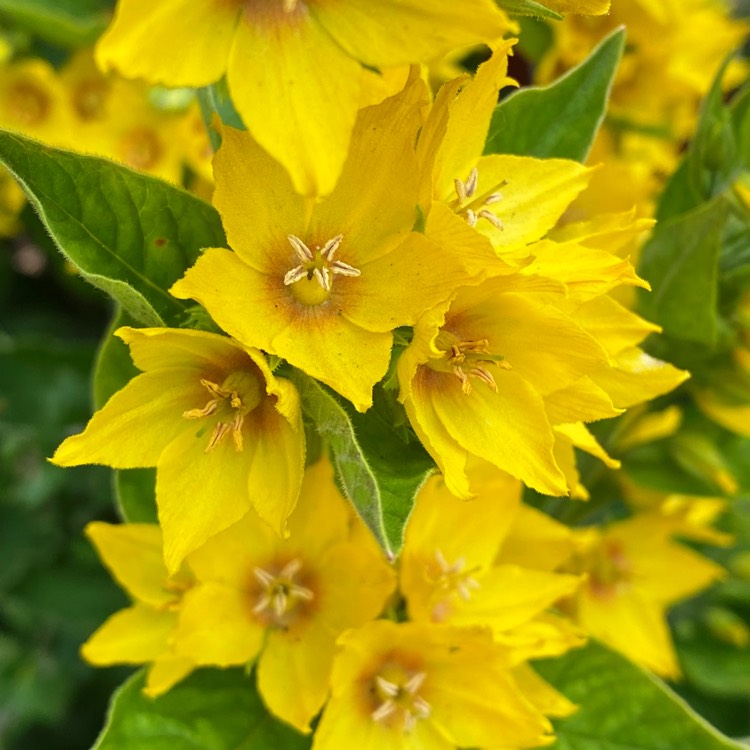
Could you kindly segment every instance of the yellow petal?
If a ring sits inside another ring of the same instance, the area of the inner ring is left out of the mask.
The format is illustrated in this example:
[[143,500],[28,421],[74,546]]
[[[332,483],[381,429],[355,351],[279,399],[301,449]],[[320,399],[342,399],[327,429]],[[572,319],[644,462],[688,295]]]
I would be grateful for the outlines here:
[[437,386],[429,389],[436,413],[446,429],[462,447],[523,481],[544,494],[566,494],[567,488],[564,478],[552,457],[553,435],[545,414],[542,401],[538,393],[513,371],[501,371],[498,376],[498,392],[494,393],[482,383],[467,397],[462,391],[458,379],[451,374],[433,373],[442,380]]
[[198,377],[188,379],[184,368],[165,368],[137,376],[111,397],[104,407],[94,414],[83,433],[67,438],[59,447],[50,460],[57,465],[72,466],[91,463],[108,465],[114,468],[131,468],[155,466],[166,445],[186,427],[181,413],[207,401]]
[[153,698],[163,694],[193,671],[194,667],[193,662],[187,658],[168,653],[157,658],[148,670],[147,674],[146,683],[143,689],[144,694]]
[[555,431],[560,434],[568,438],[574,446],[586,452],[602,461],[609,469],[619,469],[621,465],[620,461],[610,457],[596,439],[590,432],[582,422],[577,422],[572,424],[555,425]]
[[85,533],[94,545],[100,558],[120,585],[136,599],[157,608],[174,600],[176,595],[165,588],[168,575],[163,561],[161,528],[152,524],[136,524],[114,525],[101,522],[91,522],[86,526]]
[[255,658],[263,645],[264,629],[255,620],[252,613],[252,603],[243,591],[215,583],[204,583],[190,590],[183,599],[178,627],[173,638],[173,647],[176,653],[190,659],[197,665],[231,666],[244,664]]
[[528,568],[551,571],[557,568],[570,557],[574,548],[570,529],[537,509],[524,504],[520,508],[498,558],[498,562],[515,564]]
[[504,228],[501,232],[488,222],[480,221],[476,227],[491,236],[497,251],[501,254],[519,246],[526,245],[543,237],[556,223],[571,202],[586,186],[590,178],[591,170],[575,162],[561,159],[545,159],[508,155],[490,155],[481,158],[477,164],[479,178],[476,192],[478,204],[486,196],[499,191],[503,199],[485,207],[502,221]]
[[368,0],[350,0],[346,5],[319,4],[311,8],[311,13],[344,50],[356,58],[373,67],[388,66],[419,62],[427,62],[454,48],[499,39],[508,27],[502,14],[490,0],[464,0],[460,7],[450,0],[384,0],[378,4],[378,13],[374,15]]
[[360,98],[362,74],[360,65],[340,49],[314,19],[304,14],[298,14],[288,21],[266,23],[254,18],[248,9],[237,27],[228,65],[227,79],[234,103],[254,139],[287,169],[297,192],[307,196],[324,195],[333,191],[345,160]]
[[123,326],[114,333],[129,346],[134,365],[143,371],[182,367],[193,369],[202,369],[209,372],[223,368],[231,369],[239,367],[238,363],[244,363],[246,359],[243,349],[227,337],[201,331],[188,329],[150,328],[138,329]]
[[695,392],[694,398],[699,408],[711,419],[727,429],[739,435],[750,437],[750,405],[724,403],[709,390],[700,390]]
[[521,664],[513,670],[515,680],[523,694],[545,715],[557,718],[564,718],[571,715],[577,711],[577,706],[570,701],[543,679],[527,664]]
[[601,15],[607,13],[610,7],[610,0],[545,0],[544,4],[548,7],[561,13],[569,13],[585,15]]
[[197,3],[192,0],[161,0],[157,3],[146,0],[122,0],[118,4],[113,23],[101,38],[96,51],[97,62],[104,71],[115,69],[126,75],[172,86],[205,86],[218,80],[225,73],[229,51],[240,11],[237,3]]
[[132,607],[121,610],[110,617],[81,647],[81,654],[86,661],[97,666],[105,666],[115,664],[143,664],[155,659],[168,650],[168,639],[177,623],[177,616],[175,612],[158,610],[146,605],[137,604]]
[[164,535],[164,557],[169,572],[178,570],[184,558],[207,540],[244,516],[251,507],[248,485],[248,476],[255,452],[255,440],[245,438],[243,450],[239,453],[231,439],[220,440],[210,452],[206,452],[209,435],[205,434],[206,427],[185,422],[180,435],[171,441],[160,457],[157,469],[156,495],[160,522]]
[[588,422],[617,416],[623,413],[623,409],[616,408],[607,392],[595,383],[590,377],[586,376],[565,388],[553,392],[545,396],[545,408],[551,424],[555,425],[580,421]]
[[272,630],[269,634],[258,664],[258,689],[266,705],[271,712],[305,734],[310,732],[310,721],[321,709],[328,695],[330,673],[335,649],[335,635],[326,628],[320,625],[307,629],[299,639],[290,638],[281,631]]
[[215,190],[213,202],[220,213],[229,244],[247,264],[261,272],[267,272],[277,263],[274,251],[281,243],[285,254],[291,251],[287,239],[288,234],[304,236],[307,223],[306,200],[296,192],[284,167],[268,155],[247,132],[224,126],[220,130],[222,143],[214,159]]

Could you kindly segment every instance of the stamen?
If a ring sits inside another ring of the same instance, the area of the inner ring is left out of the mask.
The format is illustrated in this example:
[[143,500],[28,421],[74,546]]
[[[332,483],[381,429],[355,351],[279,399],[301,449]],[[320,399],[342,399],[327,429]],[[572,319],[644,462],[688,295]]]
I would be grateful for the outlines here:
[[471,209],[466,209],[466,218],[467,222],[471,227],[475,227],[478,221],[476,213]]
[[303,241],[294,235],[290,234],[287,238],[293,249],[301,261],[306,262],[313,261],[314,257],[311,251]]
[[301,265],[299,265],[287,272],[284,277],[284,285],[288,286],[295,283],[303,278],[307,275],[307,270]]
[[431,714],[431,707],[428,702],[418,696],[413,700],[413,708],[416,714],[419,718],[424,719],[428,718]]
[[471,171],[467,180],[465,184],[465,191],[467,197],[473,197],[477,187],[478,183],[478,170],[475,166]]
[[397,708],[396,704],[391,700],[387,700],[379,706],[376,710],[371,713],[371,718],[377,722],[381,722],[393,715],[396,712]]
[[426,678],[426,673],[420,672],[411,677],[404,687],[410,694],[414,695],[420,688],[423,684]]
[[297,7],[299,3],[299,0],[282,0],[283,9],[285,13],[290,13],[294,11]]
[[474,376],[481,380],[491,388],[494,392],[498,392],[497,385],[492,374],[482,367],[475,367],[470,369],[469,374]]
[[322,257],[329,261],[333,261],[334,256],[340,245],[343,239],[343,234],[339,234],[327,242],[326,242],[320,252]]
[[395,684],[379,675],[375,677],[375,681],[377,685],[381,690],[384,694],[390,697],[395,697],[399,692],[399,687]]
[[283,567],[279,574],[279,578],[291,579],[301,570],[302,564],[299,559],[293,559]]
[[478,212],[478,218],[483,218],[488,221],[501,231],[504,230],[504,225],[501,219],[488,210],[483,209]]
[[484,201],[484,205],[489,206],[503,200],[503,195],[499,192],[494,192]]
[[209,441],[208,445],[205,450],[205,454],[213,451],[216,446],[228,431],[231,425],[228,423],[218,422],[215,426]]
[[330,278],[329,273],[327,268],[319,269],[321,268],[316,268],[312,271],[314,276],[322,288],[326,291],[330,291],[331,287],[330,282]]
[[263,588],[253,608],[254,614],[262,616],[272,624],[281,627],[288,627],[290,618],[294,613],[297,602],[301,601],[310,602],[315,598],[312,590],[296,582],[293,577],[298,574],[302,567],[302,562],[298,559],[293,559],[285,564],[278,574],[274,574],[260,567],[254,567],[253,575]]
[[265,570],[259,567],[254,567],[253,573],[257,580],[266,587],[270,587],[277,578]]
[[331,266],[331,271],[335,274],[351,277],[358,277],[361,275],[361,271],[342,261],[334,261]]

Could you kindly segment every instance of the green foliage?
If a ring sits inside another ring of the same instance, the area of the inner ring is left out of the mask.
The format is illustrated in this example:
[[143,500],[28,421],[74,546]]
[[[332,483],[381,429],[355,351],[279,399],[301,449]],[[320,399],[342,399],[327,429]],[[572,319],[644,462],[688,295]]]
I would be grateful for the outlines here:
[[0,0],[0,14],[15,23],[21,28],[33,33],[50,42],[69,47],[78,47],[93,43],[109,23],[112,3],[108,0]]
[[369,411],[366,418],[344,407],[336,396],[318,382],[298,371],[294,371],[292,378],[300,392],[305,416],[331,450],[336,473],[344,493],[389,556],[395,557],[402,545],[404,527],[412,508],[416,492],[434,466],[419,443],[405,443],[390,420],[385,394],[379,395],[375,411]]
[[200,670],[162,697],[151,699],[143,695],[144,673],[138,673],[125,683],[115,694],[107,723],[93,750],[262,750],[302,750],[310,747],[310,740],[287,726],[273,719],[263,705],[255,689],[254,678],[237,669],[229,670]]
[[554,20],[562,20],[563,16],[557,12],[534,0],[497,0],[499,6],[503,8],[508,13],[514,15],[529,16]]
[[498,105],[493,116],[485,152],[522,155],[543,158],[565,158],[584,162],[604,117],[612,84],[624,48],[625,32],[619,28],[603,41],[586,60],[550,86],[525,88],[510,96]]
[[709,345],[714,344],[717,336],[718,266],[723,231],[727,216],[728,207],[724,199],[718,198],[686,213],[658,224],[643,251],[639,272],[653,287],[653,291],[641,294],[639,302],[642,314],[648,319],[662,326],[666,336]]
[[552,750],[660,750],[740,750],[741,745],[720,734],[695,713],[657,678],[602,645],[592,642],[586,648],[538,665],[540,673],[580,708],[576,714],[558,723],[556,730],[558,738]]
[[134,319],[145,325],[178,325],[184,320],[187,304],[170,296],[167,290],[197,258],[201,248],[226,244],[216,209],[189,194],[160,180],[134,172],[107,160],[79,155],[48,147],[15,134],[0,131],[0,160],[20,182],[60,250],[80,271],[82,276],[117,300]]

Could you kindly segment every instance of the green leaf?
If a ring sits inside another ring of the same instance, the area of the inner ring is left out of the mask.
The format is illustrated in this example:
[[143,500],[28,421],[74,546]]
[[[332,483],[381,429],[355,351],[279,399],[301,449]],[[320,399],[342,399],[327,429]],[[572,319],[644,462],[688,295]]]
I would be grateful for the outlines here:
[[64,255],[79,268],[83,277],[112,296],[136,320],[146,325],[178,325],[184,320],[187,303],[172,297],[167,290],[197,258],[202,247],[226,245],[219,214],[209,205],[175,186],[103,159],[58,150],[8,132],[0,131],[0,160],[20,182],[48,231]]
[[75,48],[93,43],[109,23],[111,16],[111,3],[106,0],[0,0],[0,13],[30,32],[52,43]]
[[512,154],[544,158],[565,158],[584,162],[604,117],[613,81],[624,48],[625,32],[621,27],[603,40],[587,59],[549,86],[524,88],[500,103],[494,112],[484,153]]
[[311,421],[322,438],[330,446],[336,471],[344,493],[389,556],[395,557],[402,546],[404,525],[412,508],[414,496],[427,475],[434,467],[419,446],[407,446],[397,437],[394,429],[371,409],[365,418],[346,409],[333,394],[311,378],[295,370],[291,376],[301,395],[304,415]]
[[724,104],[722,79],[729,63],[729,57],[721,67],[702,105],[700,120],[694,137],[683,160],[677,169],[670,177],[661,195],[656,214],[657,222],[663,222],[670,218],[686,213],[728,189],[737,177],[742,166],[735,131],[736,125],[728,108]]
[[534,0],[497,0],[499,6],[511,15],[531,16],[539,18],[546,18],[552,20],[563,20],[563,16],[557,12]]
[[214,115],[218,116],[222,123],[241,130],[246,130],[243,120],[237,111],[231,98],[225,77],[216,83],[197,90],[197,92],[203,118],[214,150],[218,150],[221,140],[218,132],[214,127]]
[[665,335],[675,339],[712,345],[716,341],[717,331],[718,264],[722,235],[728,212],[728,205],[721,197],[686,214],[658,224],[642,252],[638,273],[651,284],[653,291],[639,294],[639,310],[645,317],[661,325]]
[[303,750],[310,747],[310,739],[274,719],[264,707],[255,689],[255,678],[238,669],[226,670],[200,670],[161,697],[153,700],[143,695],[144,673],[139,672],[121,686],[113,698],[107,723],[92,750]]
[[578,713],[556,724],[557,741],[549,750],[739,750],[742,746],[721,734],[698,715],[659,679],[599,643],[591,642],[585,649],[572,652],[562,657],[537,664],[540,674],[580,707]]

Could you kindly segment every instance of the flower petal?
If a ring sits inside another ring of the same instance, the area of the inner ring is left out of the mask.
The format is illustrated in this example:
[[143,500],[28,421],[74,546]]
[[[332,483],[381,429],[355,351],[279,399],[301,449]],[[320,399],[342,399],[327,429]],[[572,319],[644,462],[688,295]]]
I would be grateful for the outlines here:
[[103,35],[96,49],[97,62],[104,71],[115,69],[132,78],[143,78],[152,82],[175,86],[204,86],[219,80],[226,70],[227,61],[239,14],[237,3],[217,2],[196,2],[192,0],[123,0],[118,4],[113,23]]
[[340,49],[314,19],[302,13],[287,21],[256,22],[247,9],[237,28],[229,60],[227,77],[232,98],[254,139],[288,170],[297,192],[309,196],[328,194],[333,190],[344,162],[359,103],[362,81],[361,66]]
[[132,607],[118,611],[110,617],[105,622],[81,647],[81,654],[86,661],[97,666],[104,666],[116,664],[143,664],[155,659],[168,650],[168,637],[177,624],[177,615],[173,612],[158,610],[146,605],[137,604]]
[[72,466],[86,464],[102,464],[117,468],[154,467],[165,448],[185,427],[182,413],[206,402],[206,392],[198,378],[189,377],[191,372],[183,368],[164,369],[146,373],[137,376],[111,397],[104,407],[95,413],[82,433],[69,437],[60,445],[50,461],[61,466]]
[[254,620],[252,613],[252,604],[242,591],[215,583],[205,583],[190,590],[184,597],[178,626],[173,639],[173,649],[179,654],[189,658],[197,665],[231,666],[244,664],[254,659],[262,648],[265,629]]

